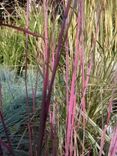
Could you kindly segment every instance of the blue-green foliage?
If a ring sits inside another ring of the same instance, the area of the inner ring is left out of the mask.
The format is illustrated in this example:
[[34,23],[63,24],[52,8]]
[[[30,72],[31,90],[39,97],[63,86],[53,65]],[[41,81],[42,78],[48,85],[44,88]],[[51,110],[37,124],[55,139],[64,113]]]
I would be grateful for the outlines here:
[[[16,76],[16,72],[12,70],[10,71],[9,69],[0,67],[0,82],[2,86],[3,110],[4,114],[5,122],[9,130],[9,132],[10,136],[13,141],[13,145],[15,149],[16,148],[19,140],[25,130],[27,121],[28,121],[28,118],[26,110],[26,93],[25,80],[24,76],[22,77]],[[36,110],[37,112],[40,108],[40,106],[42,94],[42,79],[40,75],[38,75],[38,80],[37,78],[37,74],[33,70],[29,70],[31,71],[28,71],[27,79],[28,93],[28,104],[30,108],[30,116],[35,115],[33,114],[32,113],[33,100],[32,87],[34,91],[35,89],[35,85],[37,88],[37,90],[35,98]],[[4,130],[2,125],[0,122],[0,134],[2,139],[6,140],[5,137]],[[22,144],[24,144],[24,142],[28,139],[25,139],[26,135],[22,140]],[[37,80],[37,85],[36,82],[36,78]]]

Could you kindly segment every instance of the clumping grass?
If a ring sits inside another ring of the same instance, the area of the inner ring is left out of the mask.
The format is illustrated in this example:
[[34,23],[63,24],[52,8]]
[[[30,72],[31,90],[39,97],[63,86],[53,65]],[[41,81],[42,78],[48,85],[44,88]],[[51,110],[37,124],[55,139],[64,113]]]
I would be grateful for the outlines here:
[[[25,85],[24,76],[21,77],[16,75],[16,72],[17,71],[8,69],[8,67],[3,67],[2,65],[2,68],[0,70],[0,80],[2,88],[2,102],[3,102],[2,106],[4,114],[5,122],[8,128],[10,133],[11,140],[12,138],[14,150],[18,146],[27,146],[28,142],[27,135],[23,133],[27,130],[25,129],[27,129],[25,125],[27,121],[26,108],[26,102]],[[38,111],[39,113],[41,99],[42,85],[42,78],[39,74],[38,77],[33,68],[29,70],[28,71],[28,75],[27,79],[28,83],[28,91],[29,99],[30,109],[33,114],[31,116],[33,117]],[[4,130],[2,124],[0,124],[0,129],[1,139],[2,137],[4,141],[7,140],[3,138],[5,138]],[[17,149],[20,154],[17,155],[19,155],[23,153],[23,152],[26,154],[27,151],[22,151],[24,150],[20,148],[18,149],[20,150]],[[37,80],[38,81],[36,85],[37,85],[37,90],[35,96],[34,98],[35,84]],[[33,111],[33,106],[35,105],[35,111],[34,109]],[[22,137],[21,143],[19,143],[19,142]],[[34,99],[35,97],[35,104],[33,99]],[[22,135],[24,135],[23,139],[22,136]]]
[[[0,30],[1,34],[0,38],[1,42],[0,47],[0,56],[1,64],[6,65],[12,70],[9,72],[8,68],[1,70],[2,73],[0,77],[3,90],[3,109],[6,127],[8,127],[10,135],[10,138],[4,137],[5,127],[1,128],[1,133],[3,137],[0,144],[13,155],[17,153],[16,155],[45,156],[50,155],[55,156],[59,155],[72,156],[92,156],[102,155],[115,156],[116,152],[117,140],[116,136],[117,132],[116,123],[116,109],[114,113],[112,108],[117,106],[113,104],[117,94],[116,89],[117,81],[116,77],[117,45],[117,24],[116,20],[117,6],[117,2],[113,0],[111,1],[108,0],[104,1],[92,1],[76,0],[72,1],[68,0],[63,6],[64,12],[62,22],[60,22],[59,15],[55,15],[55,19],[51,19],[51,14],[56,7],[57,6],[52,7],[46,0],[43,0],[43,4],[37,8],[34,6],[30,12],[30,1],[27,0],[27,5],[25,10],[17,6],[17,12],[20,16],[20,20],[16,19],[13,24],[9,23],[3,24]],[[23,76],[21,77],[16,76],[14,71],[18,71],[22,72],[23,68]],[[34,73],[29,66],[35,65],[37,70]],[[37,78],[36,74],[42,75]],[[14,114],[11,113],[14,109]],[[3,145],[2,141],[6,142]],[[35,89],[37,93],[35,96]],[[50,13],[48,15],[48,9]],[[19,65],[22,67],[19,69]]]

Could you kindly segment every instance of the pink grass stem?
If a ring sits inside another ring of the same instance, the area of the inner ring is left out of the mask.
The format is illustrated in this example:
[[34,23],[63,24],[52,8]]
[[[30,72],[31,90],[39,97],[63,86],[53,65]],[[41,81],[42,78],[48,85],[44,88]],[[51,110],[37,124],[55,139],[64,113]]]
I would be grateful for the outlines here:
[[40,124],[39,140],[38,145],[38,155],[42,154],[41,153],[41,149],[43,141],[45,127],[46,121],[46,109],[47,105],[46,107],[47,103],[46,105],[47,92],[48,88],[49,76],[49,64],[50,50],[49,45],[48,41],[49,43],[48,32],[48,11],[47,13],[48,8],[48,4],[46,0],[43,1],[44,13],[44,26],[45,42],[44,57],[44,63],[45,61],[44,70],[44,75],[43,86],[42,105],[41,107],[42,111],[41,109]]
[[38,38],[42,38],[44,40],[43,36],[39,35],[38,33],[32,32],[28,30],[25,28],[23,28],[13,25],[2,23],[0,23],[0,26],[3,26],[11,28],[16,30],[20,32],[23,32],[25,35],[27,33],[28,34]]
[[112,136],[110,145],[109,150],[108,156],[115,156],[117,153],[117,125],[114,129],[113,134]]
[[[27,77],[28,63],[28,55],[29,43],[28,45],[29,39],[29,34],[27,33],[25,35],[25,83],[26,97],[26,110],[28,117],[28,122],[27,124],[28,128],[29,142],[29,156],[33,156],[32,147],[32,139],[31,132],[30,121],[29,117],[30,109],[29,103],[28,90]],[[26,15],[26,29],[27,31],[29,30],[30,18],[30,5],[31,1],[29,0],[27,0]]]
[[68,44],[69,46],[68,40],[67,38],[66,43],[66,72],[65,76],[66,90],[66,102],[68,108],[69,98],[69,48]]
[[74,148],[75,148],[73,144],[73,140],[72,135],[73,137],[74,128],[75,124],[74,126],[75,117],[74,119],[75,115],[76,103],[76,95],[74,95],[74,103],[73,108],[72,121],[72,126],[73,128],[71,130],[71,137],[70,150],[70,156],[74,155],[73,154]]
[[[81,50],[80,42],[79,37],[81,33],[82,35],[82,28],[81,24],[82,26],[81,10],[79,9],[78,13],[78,17],[77,19],[78,23],[77,27],[76,40],[76,48],[74,60],[73,63],[74,61],[73,68],[72,79],[71,83],[70,96],[68,109],[67,120],[67,125],[66,140],[65,147],[66,151],[65,152],[65,156],[68,156],[69,154],[70,146],[70,142],[72,138],[73,126],[71,121],[75,120],[74,119],[73,113],[74,105],[74,99],[75,89],[76,77],[78,66],[78,61]],[[72,156],[72,151],[71,154]],[[81,3],[80,1],[79,3]],[[80,7],[80,4],[79,5]]]
[[[39,146],[38,150],[39,148],[38,155],[42,154],[41,153],[41,150],[43,139],[44,134],[45,130],[45,126],[46,122],[49,109],[51,96],[54,82],[55,77],[57,68],[59,63],[61,51],[63,38],[64,31],[65,29],[66,21],[68,14],[70,6],[70,0],[68,0],[66,9],[65,9],[63,22],[61,28],[60,35],[59,33],[58,45],[57,47],[55,60],[53,69],[52,73],[52,77],[51,78],[49,87],[48,92],[47,98],[45,97],[46,100],[44,100],[42,101],[43,109],[41,115],[42,113],[41,117],[40,132],[43,132],[39,134],[42,136],[39,137],[39,141],[38,148]],[[44,99],[44,96],[43,97]]]
[[102,154],[105,142],[105,139],[107,128],[109,124],[111,115],[112,107],[112,99],[111,97],[109,104],[108,110],[107,121],[107,125],[106,123],[104,130],[103,128],[103,132],[101,136],[100,147],[99,156],[103,155]]
[[102,156],[103,148],[105,143],[105,139],[107,128],[109,126],[105,125],[105,128],[104,128],[102,133],[100,146],[99,156]]

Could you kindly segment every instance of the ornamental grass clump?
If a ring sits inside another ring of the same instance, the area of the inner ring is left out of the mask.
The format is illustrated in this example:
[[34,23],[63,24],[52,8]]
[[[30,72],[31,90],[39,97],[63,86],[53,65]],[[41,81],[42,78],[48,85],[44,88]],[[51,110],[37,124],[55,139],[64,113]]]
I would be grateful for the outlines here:
[[[38,7],[31,7],[31,1],[27,0],[27,4],[25,10],[23,9],[20,19],[13,24],[7,23],[2,23],[3,30],[8,36],[9,30],[13,30],[14,42],[19,40],[22,41],[22,45],[15,45],[11,42],[7,45],[4,38],[2,40],[2,45],[1,56],[3,64],[11,64],[15,65],[23,63],[23,74],[25,90],[25,96],[26,133],[25,131],[24,124],[22,127],[24,134],[22,134],[21,139],[26,135],[28,142],[26,147],[19,142],[16,148],[10,146],[10,150],[19,149],[31,156],[52,155],[79,156],[102,155],[115,156],[117,152],[116,143],[117,145],[116,130],[116,101],[116,87],[117,83],[116,74],[116,67],[117,55],[116,51],[117,47],[117,23],[116,21],[117,5],[116,1],[111,1],[107,0],[103,1],[96,1],[72,0],[64,1],[63,5],[56,6],[48,0],[44,0]],[[30,69],[30,65],[35,65],[37,70],[37,77],[40,73],[43,82],[40,84],[43,85],[41,92],[41,107],[37,103],[36,112],[34,105],[36,98],[36,90],[38,93],[38,79],[35,79],[34,87],[32,90],[32,104],[30,100],[28,78],[28,69]],[[4,47],[8,48],[8,46],[14,47],[14,52],[19,46],[22,50],[22,58],[17,56],[21,53],[16,54],[15,52],[9,56],[7,52],[7,61],[3,55]],[[62,6],[62,17],[59,13],[52,17],[53,10]],[[30,113],[30,107],[31,103],[33,107]],[[10,59],[8,58],[12,58],[13,62],[9,63]],[[11,144],[12,140],[10,136]],[[9,143],[8,137],[7,142]],[[19,62],[19,57],[21,58]]]

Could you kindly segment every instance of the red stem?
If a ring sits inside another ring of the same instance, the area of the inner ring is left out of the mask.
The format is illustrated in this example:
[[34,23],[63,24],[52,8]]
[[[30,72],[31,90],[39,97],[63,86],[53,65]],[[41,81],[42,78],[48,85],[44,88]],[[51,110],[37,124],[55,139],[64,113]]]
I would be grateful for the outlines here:
[[[56,52],[56,56],[54,65],[52,73],[52,77],[50,83],[48,91],[48,95],[47,95],[43,93],[42,109],[41,112],[40,127],[40,131],[38,147],[38,156],[42,155],[41,154],[41,151],[43,139],[45,131],[47,117],[49,109],[51,96],[53,87],[53,85],[56,73],[57,68],[59,63],[62,45],[63,40],[63,36],[66,24],[66,21],[68,14],[70,6],[70,2],[72,1],[68,0],[66,9],[65,10],[63,22],[61,28],[60,35],[59,33],[58,46]],[[45,82],[45,86],[46,84],[48,82]],[[46,89],[46,88],[47,87],[43,88]],[[47,91],[42,91],[45,92]]]
[[33,156],[32,143],[31,129],[30,122],[29,114],[30,112],[29,100],[28,95],[28,88],[27,79],[27,75],[28,61],[28,52],[29,46],[28,45],[29,37],[29,33],[27,33],[29,29],[29,23],[30,9],[29,11],[30,4],[30,0],[27,0],[26,15],[26,31],[25,35],[26,39],[25,44],[25,82],[26,96],[26,110],[28,117],[28,125],[27,123],[28,128],[29,142],[29,156]]
[[16,26],[8,24],[0,23],[0,26],[3,26],[15,29],[16,30],[22,32],[26,34],[26,33],[35,37],[38,37],[43,39],[44,40],[43,36],[40,35],[34,32],[32,32],[30,31],[25,28],[23,28]]

